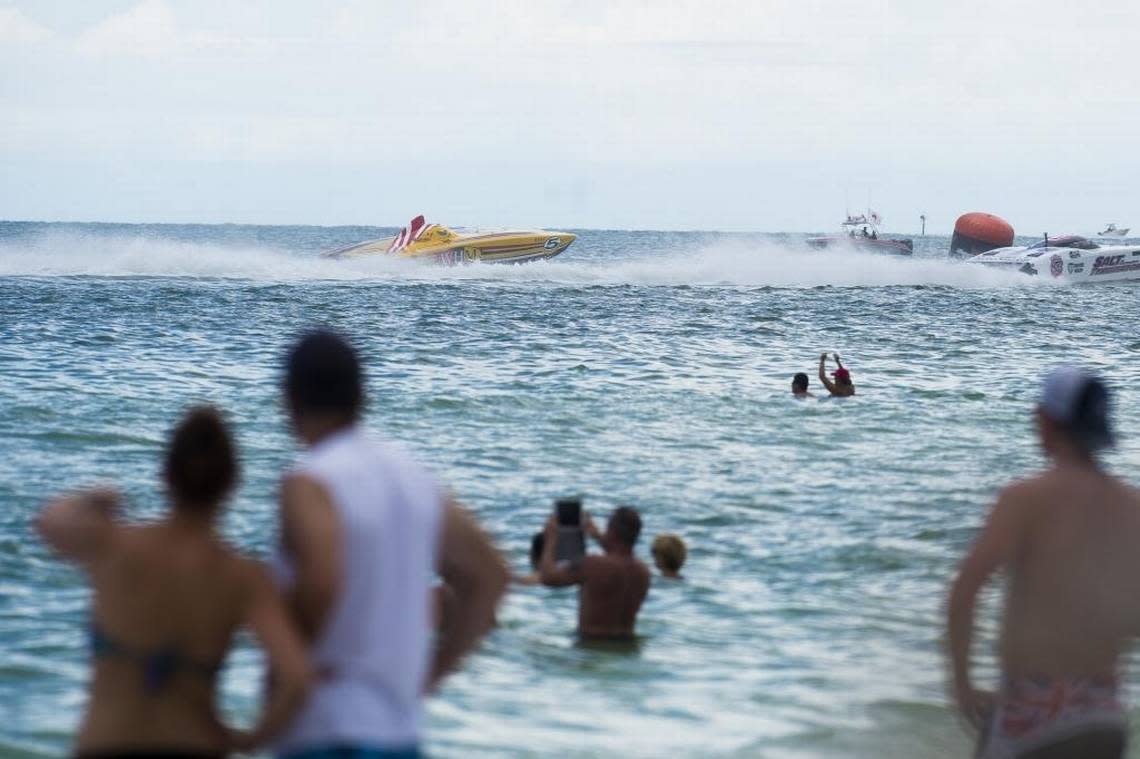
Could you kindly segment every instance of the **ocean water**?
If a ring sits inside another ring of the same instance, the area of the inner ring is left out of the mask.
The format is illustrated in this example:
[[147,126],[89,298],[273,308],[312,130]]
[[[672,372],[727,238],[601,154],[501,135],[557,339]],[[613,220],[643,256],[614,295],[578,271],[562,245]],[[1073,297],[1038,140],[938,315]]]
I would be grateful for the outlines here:
[[[226,408],[241,446],[245,476],[224,524],[230,538],[249,551],[264,555],[274,539],[273,506],[278,475],[296,453],[280,411],[277,385],[281,353],[299,329],[331,324],[354,338],[368,367],[370,428],[408,443],[481,518],[518,571],[525,570],[527,545],[557,496],[582,492],[594,514],[631,503],[644,514],[644,544],[659,532],[680,532],[691,547],[684,583],[655,582],[639,620],[640,644],[634,652],[598,651],[574,644],[575,592],[513,589],[500,612],[500,626],[429,706],[428,747],[432,757],[543,756],[947,757],[968,755],[971,742],[947,703],[942,654],[942,609],[949,579],[1000,484],[1040,466],[1029,416],[1040,373],[1057,362],[1080,362],[1102,371],[1114,387],[1122,445],[1105,459],[1111,469],[1135,483],[1140,479],[1140,290],[1126,284],[1071,288],[946,261],[946,237],[920,238],[912,260],[845,252],[805,252],[794,235],[586,231],[559,260],[522,266],[441,269],[376,261],[319,261],[317,252],[387,231],[359,228],[0,224],[0,715],[0,756],[55,756],[66,752],[84,703],[86,591],[77,572],[53,560],[29,532],[29,520],[43,499],[68,487],[108,480],[126,492],[132,515],[148,517],[162,508],[156,470],[165,434],[183,406],[208,400]],[[822,350],[842,352],[859,389],[856,399],[794,402],[787,391],[793,372],[814,373]],[[245,647],[233,656],[224,681],[227,710],[237,721],[250,719],[258,687],[259,659]],[[987,596],[978,655],[981,679],[992,679],[995,589]]]

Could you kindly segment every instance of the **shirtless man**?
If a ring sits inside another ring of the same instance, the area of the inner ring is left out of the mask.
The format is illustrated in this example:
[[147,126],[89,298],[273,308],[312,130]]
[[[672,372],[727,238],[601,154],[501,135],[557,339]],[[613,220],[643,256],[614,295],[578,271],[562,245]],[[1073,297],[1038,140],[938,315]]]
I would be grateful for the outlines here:
[[821,381],[833,397],[849,397],[855,395],[855,390],[850,373],[842,364],[838,353],[834,353],[833,356],[838,367],[836,371],[832,372],[833,380],[827,376],[826,367],[827,353],[821,353],[819,365],[819,377]]
[[[1108,391],[1100,380],[1075,368],[1059,368],[1048,375],[1036,416],[1041,445],[1052,462],[1046,471],[1004,489],[954,581],[948,609],[948,632],[955,698],[962,715],[981,732],[978,757],[1122,757],[1128,722],[1118,698],[1118,667],[1122,655],[1140,629],[1140,493],[1101,470],[1094,455],[1114,442],[1108,418]],[[988,577],[1002,569],[1008,577],[999,648],[1002,682],[996,695],[975,692],[971,678],[970,657],[976,596]]]
[[601,544],[603,555],[588,555],[573,564],[556,563],[558,532],[557,518],[553,516],[547,521],[542,560],[539,568],[542,584],[554,587],[580,585],[578,634],[581,639],[606,640],[633,640],[636,616],[647,594],[650,582],[650,573],[646,565],[634,556],[633,549],[641,531],[641,520],[637,511],[629,507],[620,507],[610,516],[605,533],[601,534],[590,518],[585,518],[586,532]]

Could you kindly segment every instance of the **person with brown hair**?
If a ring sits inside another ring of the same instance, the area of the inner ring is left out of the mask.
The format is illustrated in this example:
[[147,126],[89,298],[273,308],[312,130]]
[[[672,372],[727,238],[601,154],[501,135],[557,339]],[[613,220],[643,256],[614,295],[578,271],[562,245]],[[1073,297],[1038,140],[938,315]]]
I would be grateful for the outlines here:
[[[44,541],[65,559],[85,569],[94,590],[89,640],[95,665],[87,710],[78,735],[76,753],[85,757],[181,755],[216,756],[253,749],[279,733],[301,705],[311,679],[302,644],[291,624],[267,568],[230,548],[216,532],[215,521],[238,478],[239,468],[231,438],[218,412],[208,406],[191,409],[175,428],[166,454],[163,472],[172,508],[155,524],[129,524],[121,519],[119,494],[109,490],[91,490],[55,500],[43,508],[35,524]],[[250,732],[229,729],[217,719],[218,673],[239,629],[249,628],[267,653],[272,683],[260,720]]]

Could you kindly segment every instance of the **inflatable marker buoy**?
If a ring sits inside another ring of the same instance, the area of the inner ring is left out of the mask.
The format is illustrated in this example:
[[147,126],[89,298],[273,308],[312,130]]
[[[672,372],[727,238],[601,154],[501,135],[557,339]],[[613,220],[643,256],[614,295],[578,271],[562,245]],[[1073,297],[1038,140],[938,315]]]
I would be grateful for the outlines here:
[[1011,225],[1000,217],[985,212],[972,212],[964,214],[957,219],[951,241],[950,253],[951,257],[971,257],[986,251],[1012,245],[1014,237],[1014,231]]

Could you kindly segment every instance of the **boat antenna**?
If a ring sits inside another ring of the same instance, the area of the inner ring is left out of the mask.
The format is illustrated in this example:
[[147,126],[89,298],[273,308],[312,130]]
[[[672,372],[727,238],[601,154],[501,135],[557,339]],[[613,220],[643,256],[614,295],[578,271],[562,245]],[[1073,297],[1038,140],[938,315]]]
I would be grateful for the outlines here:
[[921,226],[921,236],[925,236],[925,228],[926,218],[925,214],[920,214]]

